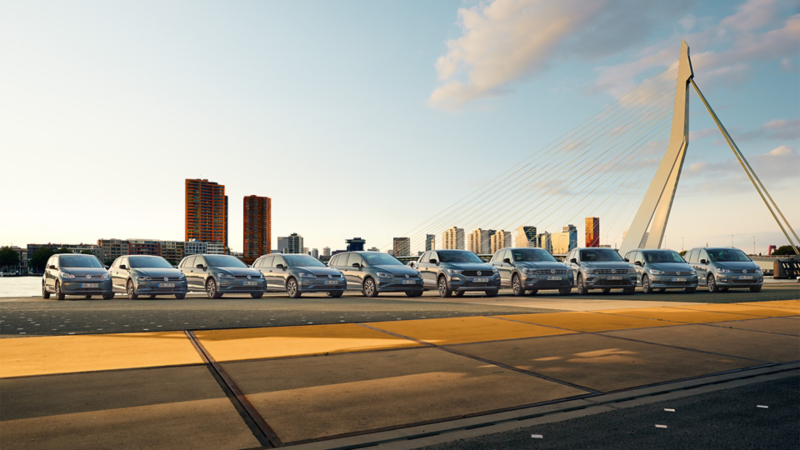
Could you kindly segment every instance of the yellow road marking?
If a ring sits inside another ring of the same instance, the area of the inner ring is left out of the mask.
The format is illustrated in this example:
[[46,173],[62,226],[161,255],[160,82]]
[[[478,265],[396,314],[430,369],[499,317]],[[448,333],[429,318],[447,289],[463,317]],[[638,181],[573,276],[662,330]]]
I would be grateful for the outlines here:
[[737,320],[744,320],[749,317],[741,314],[734,314],[718,312],[687,310],[669,307],[626,309],[597,311],[601,314],[609,314],[650,319],[654,319],[685,323],[698,323],[719,322]]
[[757,306],[752,305],[730,304],[693,304],[678,307],[676,308],[683,309],[698,310],[702,311],[730,313],[754,316],[771,317],[783,317],[787,316],[800,315],[800,309],[796,310],[787,308],[775,308],[765,307],[761,305]]
[[607,314],[603,315],[592,312],[566,312],[564,313],[550,313],[495,316],[528,323],[557,327],[571,330],[589,332],[618,330],[625,329],[656,327],[676,325],[680,323],[633,317],[626,317]]

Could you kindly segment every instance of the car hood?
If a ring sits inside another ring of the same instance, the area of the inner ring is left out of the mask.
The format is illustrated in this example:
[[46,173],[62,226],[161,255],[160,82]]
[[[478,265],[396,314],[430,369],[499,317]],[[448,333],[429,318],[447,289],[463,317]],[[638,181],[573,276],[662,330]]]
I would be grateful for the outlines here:
[[549,270],[553,269],[558,270],[562,270],[569,269],[567,265],[557,262],[548,262],[527,261],[523,262],[517,262],[515,267],[522,268],[529,268],[541,270]]
[[102,268],[64,268],[59,270],[71,274],[78,278],[82,278],[86,279],[87,275],[91,276],[91,279],[101,279],[103,274],[109,274],[106,270]]
[[137,273],[154,278],[173,277],[179,277],[182,273],[179,269],[157,268],[141,268],[139,269],[132,269]]
[[734,272],[741,272],[742,270],[746,270],[750,273],[754,272],[758,266],[754,262],[748,261],[732,261],[728,262],[717,262],[713,263],[716,267],[728,269]]
[[419,272],[415,269],[407,266],[401,265],[378,265],[376,266],[371,266],[377,269],[388,272],[394,275],[401,275],[418,276]]
[[261,272],[259,270],[250,268],[244,268],[222,267],[212,267],[214,268],[209,268],[209,272],[224,272],[234,276],[245,276],[249,275],[254,276],[261,276]]
[[309,267],[299,266],[297,267],[292,267],[292,269],[299,271],[307,272],[311,273],[315,275],[340,275],[341,273],[340,271],[332,268],[326,267]]
[[645,266],[646,268],[651,269],[668,272],[682,271],[689,272],[692,270],[688,263],[681,263],[675,262],[673,263],[650,263]]
[[602,262],[582,262],[581,265],[588,268],[603,269],[628,269],[634,267],[629,263],[622,261],[617,262],[609,261],[604,261]]
[[492,272],[494,267],[486,263],[442,263],[440,266],[443,268],[455,269],[460,270],[475,270]]

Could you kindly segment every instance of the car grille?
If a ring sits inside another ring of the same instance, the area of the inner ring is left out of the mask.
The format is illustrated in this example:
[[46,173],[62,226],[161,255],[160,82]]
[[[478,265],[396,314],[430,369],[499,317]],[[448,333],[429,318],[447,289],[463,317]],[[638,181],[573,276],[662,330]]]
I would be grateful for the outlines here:
[[259,286],[224,286],[223,289],[225,291],[255,291],[259,290]]
[[626,274],[628,273],[628,269],[597,269],[596,273],[603,274]]
[[540,269],[533,272],[538,275],[551,275],[562,274],[562,275],[567,273],[569,272],[565,269]]
[[[483,270],[479,271],[475,270],[465,270],[461,273],[465,276],[476,276],[489,277],[493,275],[493,271],[491,270]],[[482,272],[479,276],[478,272]]]
[[743,284],[753,284],[758,283],[758,280],[754,277],[753,279],[745,280],[734,278],[730,280],[734,283]]
[[465,285],[468,287],[485,287],[489,286],[489,283],[469,282],[468,281]]
[[[328,275],[326,274],[324,275],[316,275],[316,278],[321,279],[327,279],[328,277]],[[331,279],[341,279],[342,277],[342,276],[337,274],[333,274]]]
[[596,287],[597,285],[604,286],[629,286],[631,285],[629,281],[625,279],[621,280],[599,280],[595,283]]

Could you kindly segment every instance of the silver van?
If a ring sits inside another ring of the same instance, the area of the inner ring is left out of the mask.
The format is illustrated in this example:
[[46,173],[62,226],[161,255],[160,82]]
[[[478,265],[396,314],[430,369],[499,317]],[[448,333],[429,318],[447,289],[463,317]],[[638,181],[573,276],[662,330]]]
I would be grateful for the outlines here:
[[637,275],[637,283],[646,295],[657,289],[662,293],[669,289],[682,289],[689,293],[695,292],[698,284],[697,273],[678,253],[672,250],[652,249],[636,249],[627,253],[625,258],[634,264]]
[[731,288],[748,288],[753,292],[759,292],[763,284],[763,270],[755,263],[741,250],[734,248],[695,248],[686,253],[686,260],[696,271],[699,285],[705,285],[709,292],[724,292]]

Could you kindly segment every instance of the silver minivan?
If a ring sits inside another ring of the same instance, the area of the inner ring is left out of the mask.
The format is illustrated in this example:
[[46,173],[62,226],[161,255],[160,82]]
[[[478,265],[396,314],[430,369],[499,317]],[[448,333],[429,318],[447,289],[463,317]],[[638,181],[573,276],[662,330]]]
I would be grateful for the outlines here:
[[657,289],[662,293],[669,289],[682,289],[689,293],[696,292],[698,280],[696,272],[676,251],[663,249],[637,249],[626,253],[626,260],[633,262],[637,275],[637,284],[642,287],[643,293],[648,294]]
[[687,252],[685,260],[697,271],[698,284],[707,286],[709,292],[724,292],[731,288],[748,288],[753,292],[759,292],[763,284],[763,270],[741,250],[734,248],[695,248]]

